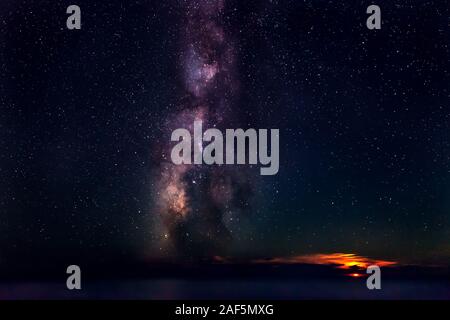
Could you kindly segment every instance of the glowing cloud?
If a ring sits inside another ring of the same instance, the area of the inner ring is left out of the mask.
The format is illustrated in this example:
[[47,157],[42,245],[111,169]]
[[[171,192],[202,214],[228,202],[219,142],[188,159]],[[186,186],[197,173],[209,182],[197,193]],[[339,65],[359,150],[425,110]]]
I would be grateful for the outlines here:
[[254,261],[255,263],[268,264],[308,264],[329,265],[333,265],[340,269],[347,269],[356,268],[365,269],[371,265],[376,265],[380,267],[393,266],[398,264],[398,262],[392,261],[373,259],[355,254],[349,253],[333,253],[329,254],[312,254],[289,257],[282,257],[267,259],[262,259]]

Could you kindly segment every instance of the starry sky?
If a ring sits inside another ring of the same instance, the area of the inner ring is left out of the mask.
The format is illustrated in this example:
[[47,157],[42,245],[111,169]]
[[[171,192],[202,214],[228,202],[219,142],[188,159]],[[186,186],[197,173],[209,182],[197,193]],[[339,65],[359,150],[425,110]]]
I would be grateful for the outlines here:
[[[411,263],[448,263],[450,256],[450,18],[447,1],[409,1],[191,0],[76,1],[82,12],[82,30],[66,30],[66,8],[75,1],[1,0],[0,8],[0,267],[8,268],[35,263],[43,267],[60,260],[79,261],[121,259],[192,259],[219,256],[251,259],[321,253],[346,252]],[[203,119],[207,125],[222,128],[280,128],[280,171],[274,176],[259,176],[259,167],[244,166],[179,168],[167,161],[171,146],[170,133],[175,128],[192,125],[194,119]],[[366,8],[376,2],[382,9],[382,30],[368,30]]]

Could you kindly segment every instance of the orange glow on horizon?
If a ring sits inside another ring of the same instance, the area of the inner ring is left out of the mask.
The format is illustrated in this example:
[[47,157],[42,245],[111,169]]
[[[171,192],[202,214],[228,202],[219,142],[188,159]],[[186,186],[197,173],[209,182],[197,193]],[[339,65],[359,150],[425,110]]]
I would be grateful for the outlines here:
[[[349,253],[332,253],[330,254],[312,254],[289,257],[282,257],[263,260],[256,260],[255,263],[272,264],[307,264],[330,265],[334,265],[340,269],[352,269],[350,268],[366,269],[371,265],[376,265],[380,267],[394,266],[399,263],[395,261],[392,261],[373,259],[355,254]],[[356,273],[351,275],[356,276]]]
[[349,275],[352,277],[360,277],[363,275],[358,273],[357,273],[353,273]]

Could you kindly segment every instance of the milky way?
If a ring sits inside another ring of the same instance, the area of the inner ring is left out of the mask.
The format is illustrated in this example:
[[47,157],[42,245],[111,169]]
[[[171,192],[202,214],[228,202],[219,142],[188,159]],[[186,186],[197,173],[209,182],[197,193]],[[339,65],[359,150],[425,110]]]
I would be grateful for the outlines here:
[[[180,105],[167,119],[164,126],[168,146],[163,152],[159,170],[159,177],[156,189],[156,210],[161,221],[159,233],[161,237],[160,248],[164,253],[173,253],[179,256],[206,257],[225,253],[233,237],[228,224],[235,216],[243,213],[248,206],[248,198],[251,192],[251,184],[245,172],[240,171],[239,176],[234,168],[181,165],[177,166],[170,162],[170,133],[177,128],[186,128],[192,132],[194,120],[202,120],[206,127],[225,128],[236,114],[233,110],[233,102],[238,96],[238,83],[236,75],[236,56],[232,38],[227,34],[223,25],[224,0],[205,1],[191,1],[183,3],[185,13],[180,34],[180,48],[179,61],[184,89]],[[201,144],[193,147],[202,149]]]

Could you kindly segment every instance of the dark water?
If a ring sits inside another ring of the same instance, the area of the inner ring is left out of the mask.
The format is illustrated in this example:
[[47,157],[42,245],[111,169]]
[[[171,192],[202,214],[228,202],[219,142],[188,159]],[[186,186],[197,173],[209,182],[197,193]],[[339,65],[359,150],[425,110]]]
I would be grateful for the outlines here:
[[286,279],[276,280],[256,279],[246,280],[242,279],[210,280],[174,279],[163,279],[120,281],[104,281],[87,284],[79,291],[70,291],[65,288],[65,283],[16,283],[0,284],[0,299],[140,299],[279,299],[415,299],[429,299],[450,300],[450,284],[448,279],[438,280],[390,280],[382,281],[382,290],[368,290],[364,279],[343,278],[339,279],[314,279],[298,280]]

